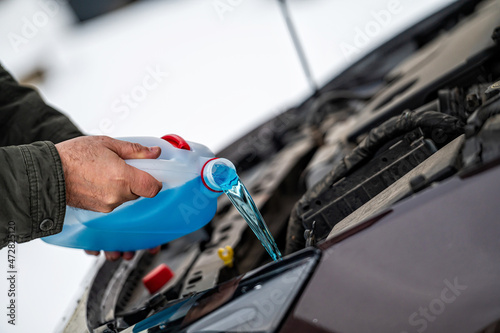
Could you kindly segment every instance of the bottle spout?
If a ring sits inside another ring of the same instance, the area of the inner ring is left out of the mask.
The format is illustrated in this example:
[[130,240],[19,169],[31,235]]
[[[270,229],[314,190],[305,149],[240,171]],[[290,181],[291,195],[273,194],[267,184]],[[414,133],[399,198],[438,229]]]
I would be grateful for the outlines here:
[[238,177],[236,173],[236,169],[232,162],[226,159],[222,158],[215,158],[206,162],[202,169],[201,174],[202,179],[205,186],[210,190],[216,192],[221,192],[225,190],[229,190],[231,188],[237,183]]

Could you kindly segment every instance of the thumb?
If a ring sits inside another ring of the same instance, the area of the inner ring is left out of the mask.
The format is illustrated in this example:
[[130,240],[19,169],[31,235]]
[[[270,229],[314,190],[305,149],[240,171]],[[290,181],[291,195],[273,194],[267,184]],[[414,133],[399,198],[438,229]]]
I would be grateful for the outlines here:
[[109,148],[113,150],[117,155],[123,159],[155,159],[159,157],[161,152],[160,147],[146,147],[141,145],[137,143],[133,143],[125,141],[113,139]]

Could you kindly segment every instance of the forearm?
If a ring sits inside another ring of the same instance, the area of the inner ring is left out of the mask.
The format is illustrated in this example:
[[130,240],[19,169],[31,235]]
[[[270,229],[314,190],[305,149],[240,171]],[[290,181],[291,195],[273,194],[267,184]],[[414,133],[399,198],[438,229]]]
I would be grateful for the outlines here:
[[27,145],[13,146],[0,148],[0,195],[2,204],[0,208],[0,248],[6,246],[9,240],[9,223],[15,227],[15,241],[19,243],[26,242],[36,238],[52,235],[61,231],[64,219],[66,202],[64,176],[60,158],[53,143],[45,141]]

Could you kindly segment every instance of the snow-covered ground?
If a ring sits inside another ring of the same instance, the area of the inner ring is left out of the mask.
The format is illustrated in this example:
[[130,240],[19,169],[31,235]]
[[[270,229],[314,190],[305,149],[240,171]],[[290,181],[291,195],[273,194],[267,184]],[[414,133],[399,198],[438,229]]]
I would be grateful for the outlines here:
[[[23,78],[38,68],[47,72],[43,81],[33,82],[48,102],[66,113],[87,133],[115,136],[161,136],[168,133],[176,133],[191,141],[203,143],[216,151],[257,125],[307,97],[311,92],[302,70],[277,2],[272,0],[187,0],[141,1],[81,25],[73,25],[74,17],[62,0],[5,0],[0,2],[0,62],[18,78]],[[452,1],[448,0],[360,0],[356,1],[324,0],[289,0],[290,10],[316,82],[320,85],[332,78],[334,74],[394,34]],[[7,279],[0,279],[0,318],[0,332],[53,332],[68,309],[74,306],[83,284],[88,283],[90,268],[96,264],[96,259],[85,255],[82,251],[56,247],[38,240],[17,246],[16,258],[18,270],[16,327],[7,323]],[[7,276],[7,252],[4,248],[0,253],[0,270]]]

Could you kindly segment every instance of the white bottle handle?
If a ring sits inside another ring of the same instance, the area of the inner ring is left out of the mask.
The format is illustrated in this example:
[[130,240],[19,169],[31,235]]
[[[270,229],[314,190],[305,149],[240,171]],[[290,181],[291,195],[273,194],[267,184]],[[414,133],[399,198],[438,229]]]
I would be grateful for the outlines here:
[[161,182],[168,186],[164,185],[164,189],[171,188],[183,185],[188,181],[200,176],[200,173],[196,171],[197,166],[188,167],[184,164],[178,162],[178,161],[158,159],[130,159],[125,161],[127,164],[139,169],[148,173]]
[[158,159],[133,159],[125,160],[127,164],[149,173],[164,184],[163,189],[166,189],[180,186],[193,179],[200,176],[202,167],[205,162],[214,156],[212,152],[204,146],[196,143],[189,142],[191,149],[186,150],[173,147],[170,143],[163,139],[151,137],[126,137],[118,139],[130,142],[135,142],[145,146],[159,146],[161,149],[161,153]]

